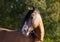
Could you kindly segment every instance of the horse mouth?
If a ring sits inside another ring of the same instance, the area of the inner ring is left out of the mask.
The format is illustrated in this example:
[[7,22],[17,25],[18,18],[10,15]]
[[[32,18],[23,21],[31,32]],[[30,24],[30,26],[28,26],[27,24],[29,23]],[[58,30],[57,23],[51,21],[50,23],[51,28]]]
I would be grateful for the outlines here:
[[28,36],[30,32],[25,30],[23,30],[22,33],[23,35]]
[[27,36],[29,36],[30,32],[33,31],[33,28],[29,28],[28,30],[23,30],[22,33],[23,34]]

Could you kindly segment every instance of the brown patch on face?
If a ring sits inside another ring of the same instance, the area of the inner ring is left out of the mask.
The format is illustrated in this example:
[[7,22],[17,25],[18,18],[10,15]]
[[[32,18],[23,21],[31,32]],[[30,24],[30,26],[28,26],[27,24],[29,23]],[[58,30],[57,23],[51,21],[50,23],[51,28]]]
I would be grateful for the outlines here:
[[35,28],[39,25],[40,21],[39,23],[39,17],[37,11],[35,10],[32,14],[31,16],[33,17],[32,21],[33,19],[33,23],[32,23],[34,28]]
[[32,17],[37,15],[36,9],[32,14],[31,17],[32,15]]

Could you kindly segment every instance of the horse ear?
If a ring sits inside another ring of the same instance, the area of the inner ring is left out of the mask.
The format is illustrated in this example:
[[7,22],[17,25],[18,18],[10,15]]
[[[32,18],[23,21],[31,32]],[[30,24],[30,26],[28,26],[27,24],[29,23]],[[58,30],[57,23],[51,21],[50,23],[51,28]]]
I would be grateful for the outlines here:
[[35,7],[28,7],[28,10],[35,10]]

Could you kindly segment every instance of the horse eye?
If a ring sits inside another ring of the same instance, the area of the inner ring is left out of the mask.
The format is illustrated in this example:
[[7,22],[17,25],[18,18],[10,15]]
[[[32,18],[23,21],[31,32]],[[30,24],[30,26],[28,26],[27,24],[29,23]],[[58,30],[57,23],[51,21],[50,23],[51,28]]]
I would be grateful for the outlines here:
[[33,19],[33,17],[30,18]]

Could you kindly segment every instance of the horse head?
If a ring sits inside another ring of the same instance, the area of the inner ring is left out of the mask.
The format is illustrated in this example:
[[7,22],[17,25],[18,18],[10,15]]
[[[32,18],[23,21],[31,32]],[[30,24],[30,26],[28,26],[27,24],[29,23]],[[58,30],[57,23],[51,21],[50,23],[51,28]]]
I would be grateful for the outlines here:
[[[29,12],[26,15],[24,20],[24,22],[22,27],[22,32],[23,34],[29,35],[34,29],[37,34],[40,37],[39,39],[41,39],[42,41],[43,37],[40,36],[44,36],[44,28],[43,28],[42,18],[41,18],[41,15],[39,14],[39,11],[36,8],[33,7],[33,8],[30,9]],[[41,34],[43,34],[41,35]],[[35,29],[36,29],[36,30]],[[38,31],[38,32],[37,31]],[[43,32],[43,33],[42,33]]]

